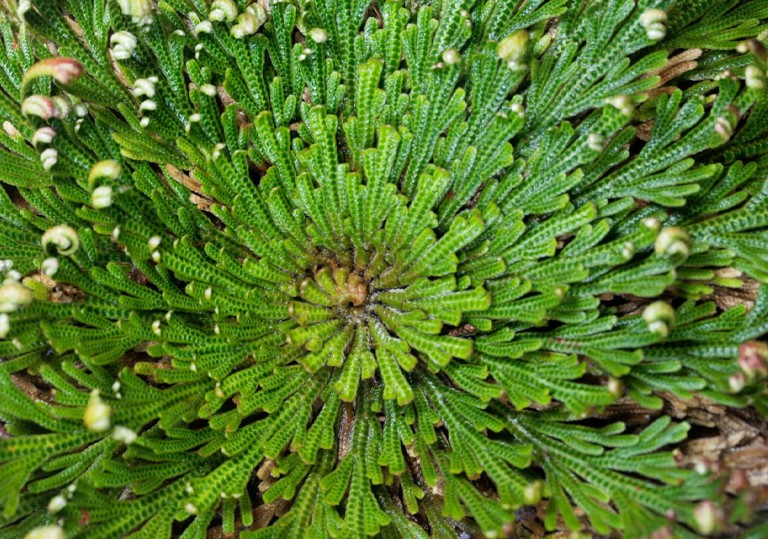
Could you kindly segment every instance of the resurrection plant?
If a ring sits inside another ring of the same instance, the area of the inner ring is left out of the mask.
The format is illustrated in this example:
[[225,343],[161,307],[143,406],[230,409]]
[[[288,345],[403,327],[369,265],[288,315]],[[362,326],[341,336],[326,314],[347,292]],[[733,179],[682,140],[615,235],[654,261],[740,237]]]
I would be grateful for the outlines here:
[[[514,537],[535,505],[541,528],[662,539],[728,533],[753,521],[756,496],[749,484],[726,494],[723,475],[705,463],[686,467],[677,448],[691,427],[662,410],[666,399],[704,398],[731,408],[748,406],[767,417],[768,286],[741,302],[725,302],[731,289],[768,281],[768,53],[768,0],[444,0],[426,1],[312,0],[3,0],[0,9],[0,271],[0,538],[339,538]],[[604,411],[619,400],[659,411],[644,425],[627,426]]]

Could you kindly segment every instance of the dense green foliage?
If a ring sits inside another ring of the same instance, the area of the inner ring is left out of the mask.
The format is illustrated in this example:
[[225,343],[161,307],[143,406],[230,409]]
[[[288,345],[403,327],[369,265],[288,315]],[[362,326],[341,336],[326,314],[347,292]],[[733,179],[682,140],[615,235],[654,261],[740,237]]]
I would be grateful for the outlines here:
[[625,537],[695,537],[750,518],[748,503],[725,497],[717,474],[678,466],[673,450],[690,428],[664,414],[641,430],[601,419],[601,411],[622,397],[659,410],[666,392],[686,400],[694,393],[732,407],[752,405],[768,416],[764,387],[768,350],[758,340],[768,332],[768,288],[761,287],[753,304],[724,307],[711,300],[748,280],[768,281],[768,92],[765,79],[768,0],[579,0],[372,2],[368,0],[259,1],[237,0],[7,0],[0,24],[0,260],[0,425],[0,538],[203,538],[212,526],[245,539],[323,537],[451,538],[465,530],[491,537],[512,533],[518,507],[542,503],[546,528],[621,530]]

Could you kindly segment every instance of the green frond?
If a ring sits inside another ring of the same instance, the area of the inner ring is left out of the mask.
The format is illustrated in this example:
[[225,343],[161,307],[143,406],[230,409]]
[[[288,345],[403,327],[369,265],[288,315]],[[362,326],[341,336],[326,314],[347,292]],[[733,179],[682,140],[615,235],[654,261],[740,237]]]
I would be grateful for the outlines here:
[[[497,537],[514,534],[522,506],[534,506],[541,529],[639,537],[698,537],[722,532],[760,537],[761,527],[749,532],[754,493],[726,494],[718,473],[698,473],[675,460],[691,426],[671,415],[665,401],[698,399],[767,416],[768,312],[768,111],[765,1],[643,0],[418,1],[320,0],[311,3],[232,0],[20,0],[0,7],[0,454],[0,537],[32,539],[47,530],[71,538],[201,538],[217,534],[255,539]],[[630,425],[612,419],[616,405],[649,408],[647,424]]]

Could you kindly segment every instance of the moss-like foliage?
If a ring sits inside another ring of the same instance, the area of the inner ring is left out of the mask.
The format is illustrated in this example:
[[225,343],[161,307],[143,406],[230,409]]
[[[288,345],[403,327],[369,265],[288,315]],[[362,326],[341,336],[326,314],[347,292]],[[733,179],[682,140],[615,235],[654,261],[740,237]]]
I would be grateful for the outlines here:
[[717,474],[678,466],[674,451],[690,428],[663,413],[642,429],[604,419],[603,410],[620,399],[661,410],[665,393],[684,400],[695,394],[732,407],[751,405],[768,415],[764,381],[768,367],[768,287],[741,305],[716,300],[742,284],[768,281],[768,92],[765,81],[768,4],[765,0],[602,0],[452,1],[6,0],[0,26],[0,256],[4,282],[0,290],[0,538],[204,538],[213,529],[247,539],[298,538],[513,536],[519,507],[539,504],[544,527],[661,538],[705,536],[750,519],[748,498],[726,497]]

